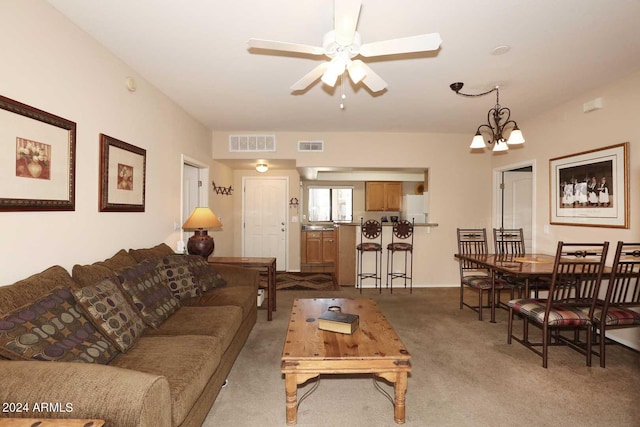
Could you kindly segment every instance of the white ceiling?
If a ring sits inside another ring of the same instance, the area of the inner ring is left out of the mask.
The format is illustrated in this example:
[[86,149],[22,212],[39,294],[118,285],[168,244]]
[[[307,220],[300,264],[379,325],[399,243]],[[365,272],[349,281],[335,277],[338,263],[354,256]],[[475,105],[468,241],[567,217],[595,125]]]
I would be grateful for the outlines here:
[[[448,85],[459,80],[466,83],[463,92],[480,92],[500,84],[500,103],[512,109],[512,118],[520,122],[598,86],[640,69],[640,0],[364,0],[357,29],[365,43],[438,31],[444,40],[438,53],[364,59],[388,84],[386,92],[374,95],[360,85],[346,84],[346,109],[339,109],[340,90],[330,90],[319,81],[302,94],[291,94],[289,87],[319,63],[315,57],[249,51],[246,42],[251,37],[321,46],[323,35],[333,28],[333,0],[48,0],[51,4],[209,128],[224,131],[331,131],[474,132],[495,102],[494,94],[476,98],[457,97]],[[491,55],[494,47],[508,45],[512,48],[506,55]]]

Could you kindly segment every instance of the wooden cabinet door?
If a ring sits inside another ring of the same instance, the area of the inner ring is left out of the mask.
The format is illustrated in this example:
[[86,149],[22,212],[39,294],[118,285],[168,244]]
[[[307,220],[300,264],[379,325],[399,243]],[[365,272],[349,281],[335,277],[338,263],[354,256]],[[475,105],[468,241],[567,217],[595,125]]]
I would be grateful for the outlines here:
[[316,231],[311,232],[307,231],[306,234],[306,263],[321,263],[323,259],[322,238],[322,232]]
[[365,184],[365,211],[384,211],[385,205],[385,182],[377,182],[367,181]]
[[336,254],[336,246],[335,231],[325,231],[321,234],[323,235],[322,250],[322,261],[325,263],[331,263],[335,262]]
[[384,184],[385,198],[385,211],[400,211],[402,206],[402,182],[389,182]]

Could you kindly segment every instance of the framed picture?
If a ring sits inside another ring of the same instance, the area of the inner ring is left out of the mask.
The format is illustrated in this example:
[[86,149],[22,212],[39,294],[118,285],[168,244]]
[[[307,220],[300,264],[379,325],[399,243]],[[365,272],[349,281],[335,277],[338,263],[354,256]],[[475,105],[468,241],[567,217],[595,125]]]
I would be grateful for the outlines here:
[[560,225],[629,228],[629,194],[628,171],[628,143],[615,145],[561,157],[550,159],[550,223]]
[[145,212],[146,158],[146,150],[103,134],[100,134],[100,163],[99,174],[100,178],[99,191],[99,211],[104,212]]
[[76,123],[0,95],[0,211],[75,211]]

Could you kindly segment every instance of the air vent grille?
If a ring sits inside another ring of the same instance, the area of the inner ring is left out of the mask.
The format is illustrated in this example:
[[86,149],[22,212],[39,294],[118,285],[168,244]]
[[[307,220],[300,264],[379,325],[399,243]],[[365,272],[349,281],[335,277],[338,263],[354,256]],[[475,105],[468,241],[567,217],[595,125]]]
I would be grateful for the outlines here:
[[323,152],[324,150],[324,142],[322,141],[298,141],[298,151],[301,152]]
[[229,152],[276,152],[276,142],[275,135],[229,135]]

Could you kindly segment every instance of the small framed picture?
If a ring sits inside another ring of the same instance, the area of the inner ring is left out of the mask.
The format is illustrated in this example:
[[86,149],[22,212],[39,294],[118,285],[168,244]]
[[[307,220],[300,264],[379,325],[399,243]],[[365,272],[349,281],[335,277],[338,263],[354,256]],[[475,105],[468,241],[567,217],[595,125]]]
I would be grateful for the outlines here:
[[104,212],[145,212],[146,160],[146,150],[132,145],[101,133],[100,138],[100,168],[99,211]]
[[75,211],[76,123],[8,98],[0,96],[0,211]]
[[550,159],[550,223],[560,225],[624,228],[629,228],[628,142],[602,148]]

